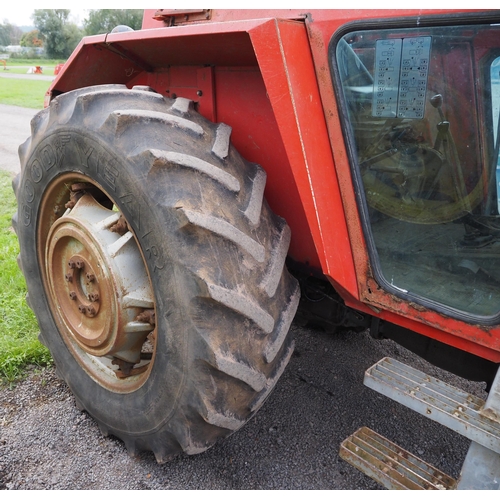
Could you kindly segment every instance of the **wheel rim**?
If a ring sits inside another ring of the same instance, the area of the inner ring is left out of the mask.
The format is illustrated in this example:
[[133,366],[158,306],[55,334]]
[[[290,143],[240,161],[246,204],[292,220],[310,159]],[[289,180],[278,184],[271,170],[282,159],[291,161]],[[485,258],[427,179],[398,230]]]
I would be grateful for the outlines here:
[[41,214],[38,231],[38,255],[50,307],[62,338],[78,363],[97,383],[115,392],[130,392],[138,389],[148,378],[154,361],[155,341],[155,307],[153,290],[143,255],[129,224],[105,191],[87,178],[64,175],[48,188],[41,205]]

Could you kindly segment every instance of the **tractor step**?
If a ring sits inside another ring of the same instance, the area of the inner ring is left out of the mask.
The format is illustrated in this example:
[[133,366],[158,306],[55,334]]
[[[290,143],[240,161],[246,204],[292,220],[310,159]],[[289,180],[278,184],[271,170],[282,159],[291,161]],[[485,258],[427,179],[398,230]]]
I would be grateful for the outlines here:
[[388,489],[429,490],[451,490],[456,488],[456,481],[451,477],[445,474],[434,467],[368,428],[364,427],[357,431],[343,442],[340,449],[340,457]]
[[500,453],[500,420],[496,419],[494,412],[482,412],[485,401],[391,358],[384,358],[366,371],[364,380],[364,384],[378,392],[451,429],[474,442],[480,444],[496,453]]

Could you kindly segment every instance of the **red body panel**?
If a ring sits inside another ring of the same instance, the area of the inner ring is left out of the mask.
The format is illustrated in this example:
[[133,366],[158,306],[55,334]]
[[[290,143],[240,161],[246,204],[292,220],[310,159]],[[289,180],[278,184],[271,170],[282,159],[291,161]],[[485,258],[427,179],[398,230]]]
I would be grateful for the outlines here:
[[500,362],[500,328],[480,327],[449,318],[397,298],[381,289],[374,281],[356,202],[354,188],[331,78],[327,50],[332,35],[345,23],[363,18],[383,18],[429,14],[418,11],[314,11],[308,14],[299,10],[273,11],[211,11],[208,19],[191,23],[189,18],[184,26],[165,27],[165,22],[151,19],[157,10],[146,11],[142,31],[88,37],[81,42],[51,87],[53,95],[84,86],[111,83],[122,83],[128,86],[149,85],[165,96],[182,96],[197,101],[199,111],[210,120],[228,123],[233,129],[232,141],[246,159],[262,164],[268,175],[266,197],[274,211],[286,219],[292,230],[290,257],[327,276],[348,305],[496,362]]

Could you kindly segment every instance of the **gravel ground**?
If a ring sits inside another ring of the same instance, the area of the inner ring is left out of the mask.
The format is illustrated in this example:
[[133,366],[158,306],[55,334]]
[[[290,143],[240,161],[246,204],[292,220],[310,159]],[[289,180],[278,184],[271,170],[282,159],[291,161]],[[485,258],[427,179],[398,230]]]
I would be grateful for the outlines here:
[[469,444],[467,440],[363,386],[362,382],[364,370],[387,354],[483,397],[483,385],[462,380],[432,367],[390,341],[375,341],[366,332],[361,334],[345,333],[327,335],[293,325],[296,342],[295,354],[277,387],[258,414],[242,429],[203,454],[181,457],[159,466],[150,452],[135,458],[129,457],[122,442],[112,437],[102,437],[92,417],[76,408],[74,399],[64,382],[57,378],[54,369],[32,370],[28,377],[14,386],[0,388],[0,489],[16,490],[91,489],[143,490],[238,489],[379,489],[378,485],[339,458],[338,451],[341,441],[361,426],[367,425],[456,478]]

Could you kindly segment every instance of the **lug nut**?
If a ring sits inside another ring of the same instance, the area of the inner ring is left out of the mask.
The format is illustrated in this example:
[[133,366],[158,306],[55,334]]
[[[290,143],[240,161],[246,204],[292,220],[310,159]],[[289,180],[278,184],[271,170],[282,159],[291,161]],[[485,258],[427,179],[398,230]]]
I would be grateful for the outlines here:
[[65,275],[65,280],[70,283],[74,282],[73,281],[73,275],[70,273],[69,273]]
[[91,302],[95,302],[99,300],[99,295],[96,291],[96,293],[89,294],[89,296],[88,297]]
[[72,269],[74,269],[76,266],[75,262],[72,260],[71,259],[68,263],[68,266]]
[[79,260],[75,262],[77,268],[79,269],[83,269],[84,267],[84,262],[80,260]]
[[87,312],[89,316],[95,316],[96,312],[96,308],[95,310],[94,306],[90,306],[88,307],[87,308]]
[[77,296],[75,292],[73,291],[72,290],[69,294],[69,298],[72,300],[76,300]]
[[86,306],[85,306],[82,304],[80,304],[78,308],[81,313],[85,314],[85,313],[87,310]]
[[95,279],[95,275],[91,273],[86,273],[86,277],[89,282],[93,282]]

